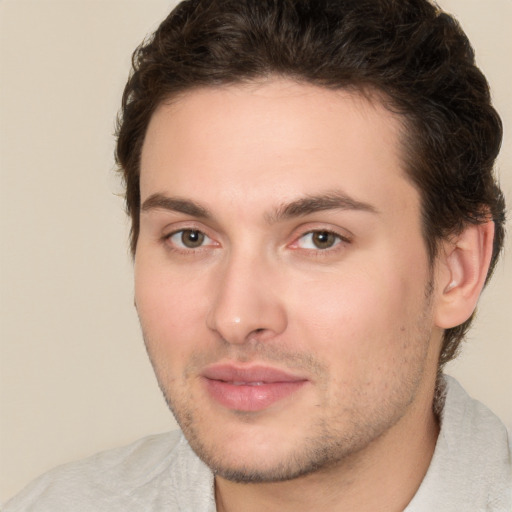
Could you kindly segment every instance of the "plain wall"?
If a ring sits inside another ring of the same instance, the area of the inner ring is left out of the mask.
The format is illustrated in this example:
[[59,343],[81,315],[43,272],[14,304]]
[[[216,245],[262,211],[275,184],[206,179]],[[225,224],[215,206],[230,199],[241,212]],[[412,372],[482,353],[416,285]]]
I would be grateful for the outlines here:
[[[133,305],[131,263],[127,248],[128,224],[123,211],[122,189],[114,170],[113,153],[115,120],[133,49],[164,18],[174,1],[0,0],[0,241],[1,300],[0,351],[0,501],[7,499],[38,474],[56,465],[129,442],[141,436],[176,427],[164,403],[145,353]],[[482,297],[478,319],[460,359],[449,366],[449,372],[458,377],[472,395],[483,401],[512,427],[512,307],[512,263],[510,239],[493,281]],[[512,203],[512,102],[510,98],[512,41],[512,2],[508,0],[440,0],[440,4],[458,16],[476,48],[478,61],[491,82],[495,103],[505,122],[505,141],[498,167],[507,199]]]

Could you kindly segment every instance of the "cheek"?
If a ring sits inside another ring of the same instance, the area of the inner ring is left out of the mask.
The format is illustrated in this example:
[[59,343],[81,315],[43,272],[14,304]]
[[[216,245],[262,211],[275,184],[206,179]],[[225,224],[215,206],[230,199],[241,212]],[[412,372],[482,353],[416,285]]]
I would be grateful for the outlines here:
[[425,281],[420,272],[412,278],[400,269],[388,267],[387,272],[377,270],[373,272],[367,266],[364,271],[353,271],[331,275],[308,285],[307,295],[297,293],[289,295],[298,297],[293,306],[295,321],[317,354],[321,354],[328,360],[338,362],[344,366],[347,372],[356,372],[358,368],[371,366],[382,368],[396,363],[396,359],[402,353],[404,343],[415,334],[416,325],[425,305],[424,298]]
[[155,265],[146,264],[141,257],[135,266],[135,298],[137,310],[147,346],[150,353],[158,356],[157,361],[165,359],[169,365],[186,357],[197,345],[198,340],[204,339],[205,313],[207,305],[203,281],[189,279],[184,272],[173,272]]

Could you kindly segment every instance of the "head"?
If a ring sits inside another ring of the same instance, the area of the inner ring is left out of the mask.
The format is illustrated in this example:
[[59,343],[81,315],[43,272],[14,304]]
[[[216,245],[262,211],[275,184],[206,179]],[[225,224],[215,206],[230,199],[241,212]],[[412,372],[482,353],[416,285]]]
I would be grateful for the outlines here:
[[501,140],[501,122],[491,105],[487,83],[474,64],[472,49],[457,23],[424,0],[194,0],[181,3],[134,55],[134,68],[124,94],[116,156],[125,178],[127,207],[132,219],[132,249],[136,263],[136,302],[150,356],[163,392],[193,447],[222,477],[245,481],[284,480],[306,474],[359,452],[399,424],[413,426],[431,404],[436,372],[452,357],[469,323],[476,299],[458,322],[437,320],[451,285],[445,282],[446,294],[438,284],[451,264],[454,275],[475,274],[461,255],[468,246],[487,246],[483,276],[472,289],[477,296],[488,271],[492,271],[503,240],[504,203],[491,171]]
[[[149,121],[159,104],[196,88],[255,82],[269,76],[283,77],[333,90],[357,91],[377,96],[385,107],[398,115],[403,125],[402,138],[404,169],[421,196],[422,230],[430,261],[434,262],[441,241],[461,232],[466,225],[494,220],[494,248],[488,276],[492,274],[503,243],[505,202],[493,174],[493,165],[501,144],[502,130],[500,118],[492,106],[487,81],[475,64],[473,51],[466,36],[456,21],[425,0],[386,1],[260,0],[188,0],[179,4],[152,36],[134,52],[133,71],[125,89],[118,132],[117,157],[126,185],[126,206],[132,222],[131,249],[136,252],[139,229],[140,201],[140,156]],[[460,325],[446,330],[439,362],[440,369],[457,354],[457,349],[472,321],[472,317]]]

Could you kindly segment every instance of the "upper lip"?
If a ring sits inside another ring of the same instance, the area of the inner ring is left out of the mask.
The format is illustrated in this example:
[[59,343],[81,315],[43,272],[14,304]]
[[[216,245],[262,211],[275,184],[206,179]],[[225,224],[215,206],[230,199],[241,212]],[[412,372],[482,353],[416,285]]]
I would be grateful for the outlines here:
[[305,381],[307,379],[301,376],[290,373],[284,370],[268,366],[259,365],[245,366],[230,364],[216,364],[208,367],[202,372],[202,376],[211,380],[217,380],[226,382],[247,383],[272,383]]

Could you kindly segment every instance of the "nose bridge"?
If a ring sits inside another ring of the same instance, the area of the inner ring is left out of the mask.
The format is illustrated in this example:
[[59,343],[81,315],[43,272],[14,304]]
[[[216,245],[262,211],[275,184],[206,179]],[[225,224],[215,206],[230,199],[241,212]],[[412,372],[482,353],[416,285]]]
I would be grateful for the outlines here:
[[208,328],[217,331],[224,340],[230,343],[243,343],[255,335],[261,338],[280,333],[285,329],[287,321],[285,309],[277,288],[277,268],[263,254],[248,248],[244,249],[240,248],[231,252],[224,262],[216,278],[216,288],[212,305],[207,320]]

